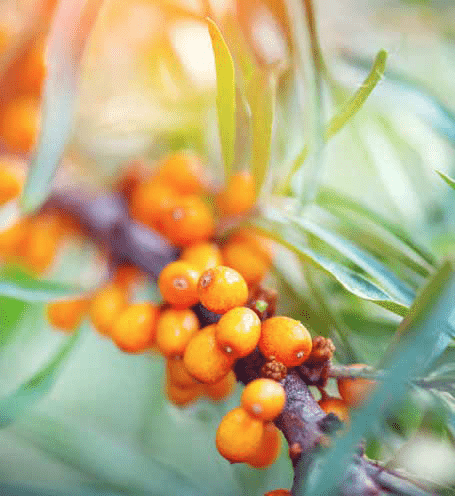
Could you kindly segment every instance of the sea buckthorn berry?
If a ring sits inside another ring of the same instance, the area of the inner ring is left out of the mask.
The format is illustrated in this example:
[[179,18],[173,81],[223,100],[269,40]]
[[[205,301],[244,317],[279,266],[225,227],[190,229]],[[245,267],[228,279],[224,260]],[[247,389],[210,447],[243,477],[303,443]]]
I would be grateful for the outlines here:
[[24,241],[31,226],[31,222],[29,218],[22,218],[20,221],[0,232],[0,257],[7,259],[14,258],[21,254],[21,249],[19,248],[24,246]]
[[179,258],[182,260],[192,264],[201,272],[219,265],[222,265],[223,262],[220,248],[215,243],[203,242],[184,248]]
[[0,206],[13,199],[17,197],[20,193],[22,189],[22,177],[11,167],[6,163],[0,159]]
[[[362,405],[376,385],[376,381],[360,378],[339,378],[337,381],[340,395],[349,407],[356,407]],[[357,369],[365,367],[367,366],[364,364],[354,364],[349,367]]]
[[148,349],[154,341],[159,310],[157,306],[151,303],[138,303],[130,305],[118,316],[113,325],[111,331],[111,336],[114,342],[121,350],[131,353],[139,353]]
[[140,184],[134,189],[131,195],[130,208],[130,213],[131,217],[150,227],[161,230],[161,219],[164,213],[174,205],[177,200],[177,196],[174,190],[169,185],[152,178]]
[[264,468],[269,466],[274,463],[280,454],[281,444],[281,439],[279,431],[275,425],[271,422],[264,423],[264,431],[261,442],[257,452],[252,457],[247,460],[248,464],[256,468]]
[[348,423],[350,418],[348,406],[344,400],[337,398],[329,397],[320,400],[319,405],[323,411],[327,414],[331,413],[337,416],[339,420],[343,422]]
[[180,309],[189,307],[197,303],[199,299],[197,288],[199,273],[191,264],[183,261],[178,261],[168,264],[161,272],[158,279],[158,285],[163,299],[175,307]]
[[231,267],[239,272],[244,278],[249,285],[258,283],[263,279],[270,267],[270,262],[259,252],[254,250],[246,240],[233,240],[228,242],[222,249],[222,254],[224,262],[227,266]]
[[264,430],[264,426],[263,422],[251,417],[243,408],[239,407],[227,413],[222,419],[219,425],[216,435],[216,445],[219,452],[223,457],[232,462],[244,462],[253,457],[260,447]]
[[219,321],[216,327],[216,337],[218,345],[227,353],[232,355],[237,358],[246,356],[253,352],[259,341],[261,330],[261,321],[254,311],[245,307],[236,307],[226,312]]
[[184,364],[189,373],[196,379],[203,383],[212,384],[221,380],[232,368],[234,361],[232,357],[225,354],[218,346],[215,337],[215,325],[209,325],[193,335],[185,350],[184,357]]
[[35,143],[36,138],[39,126],[39,116],[40,112],[38,99],[20,96],[12,100],[4,107],[0,122],[0,134],[8,149],[16,153],[25,153],[29,152]]
[[220,401],[225,398],[232,394],[236,386],[237,382],[235,374],[233,370],[230,370],[227,375],[217,382],[213,384],[208,384],[204,385],[204,389],[205,393],[208,397],[214,401]]
[[31,94],[36,96],[40,95],[42,84],[46,74],[46,68],[44,58],[44,49],[43,42],[38,42],[33,45],[32,49],[28,52],[19,67],[18,73],[15,79],[17,84],[17,92]]
[[187,406],[195,402],[202,394],[203,390],[201,385],[197,385],[189,387],[180,387],[168,380],[166,384],[166,394],[170,402],[176,405],[182,407]]
[[172,383],[179,387],[184,388],[195,386],[200,383],[189,374],[184,364],[183,359],[179,358],[168,358],[166,365],[166,369],[167,375],[171,383]]
[[245,170],[234,174],[230,178],[226,189],[219,195],[217,200],[220,210],[226,215],[239,215],[251,210],[255,203],[256,197],[256,190],[254,178],[250,172]]
[[117,268],[115,274],[113,278],[113,283],[121,288],[126,292],[127,292],[134,283],[139,280],[142,274],[139,269],[135,266],[126,264],[127,265],[122,265]]
[[274,357],[277,361],[282,363],[288,368],[297,366],[303,363],[308,357],[311,351],[312,345],[312,339],[310,333],[299,321],[283,316],[268,318],[262,323],[261,336],[259,342],[259,349],[264,356],[268,359]]
[[156,341],[158,348],[163,355],[173,357],[182,356],[188,343],[192,336],[199,328],[199,322],[195,313],[189,309],[181,309],[181,310],[170,308],[161,313],[157,324],[156,333]]
[[63,331],[70,332],[78,328],[84,316],[88,310],[89,303],[87,299],[78,299],[74,300],[64,301],[47,304],[47,317],[52,326]]
[[177,246],[182,247],[205,241],[212,237],[214,232],[214,220],[213,215],[206,203],[198,196],[193,195],[182,197],[177,199],[173,206],[165,211],[161,217],[162,233]]
[[275,489],[264,494],[264,496],[292,496],[291,492],[289,490],[285,489]]
[[253,417],[266,421],[272,421],[281,413],[285,405],[286,399],[286,395],[283,386],[272,379],[261,378],[252,381],[246,385],[241,397],[241,406]]
[[124,291],[118,286],[113,284],[109,284],[96,293],[91,302],[89,314],[94,327],[101,335],[109,335],[112,327],[117,318],[127,305],[127,300]]
[[157,172],[157,177],[167,183],[181,195],[196,194],[201,192],[203,188],[203,183],[204,169],[201,160],[197,155],[190,151],[182,151],[172,154],[163,159]]
[[248,287],[243,277],[235,270],[225,266],[218,266],[205,271],[201,276],[198,283],[198,292],[201,303],[209,310],[219,314],[224,313],[235,307],[244,305],[248,298]]

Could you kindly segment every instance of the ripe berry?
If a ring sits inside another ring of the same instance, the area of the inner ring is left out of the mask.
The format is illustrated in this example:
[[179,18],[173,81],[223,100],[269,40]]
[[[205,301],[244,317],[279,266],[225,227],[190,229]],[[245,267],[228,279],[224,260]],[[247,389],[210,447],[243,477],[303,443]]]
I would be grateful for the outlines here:
[[183,359],[179,358],[168,358],[166,365],[166,369],[167,375],[171,383],[172,383],[179,387],[184,388],[195,386],[200,383],[189,374],[184,364]]
[[85,299],[75,299],[77,300],[64,301],[52,303],[47,305],[47,317],[52,326],[62,331],[71,332],[78,328],[82,320],[88,309],[89,302]]
[[227,375],[217,382],[213,384],[208,384],[204,385],[204,389],[205,393],[208,397],[214,401],[220,401],[225,398],[232,394],[234,390],[237,383],[236,377],[234,371],[230,370]]
[[156,334],[156,342],[159,350],[163,355],[171,357],[183,356],[186,347],[193,334],[199,329],[199,322],[195,313],[189,309],[183,309],[179,310],[170,308],[162,312],[157,323]]
[[264,430],[264,425],[262,421],[252,418],[243,408],[239,407],[232,410],[225,415],[221,421],[216,434],[216,445],[218,450],[222,456],[232,462],[244,462],[253,457],[260,447]]
[[291,492],[289,490],[283,489],[275,489],[264,494],[264,496],[292,496]]
[[204,328],[195,334],[193,336],[186,347],[184,355],[184,364],[189,373],[196,379],[201,382],[211,384],[215,383],[222,379],[231,369],[234,362],[234,359],[224,353],[219,347],[216,342],[215,335],[215,325],[211,325]]
[[192,403],[196,401],[201,394],[202,394],[203,390],[201,385],[197,385],[189,387],[180,387],[167,379],[166,386],[166,394],[170,402],[178,406],[187,406]]
[[261,378],[252,381],[246,386],[242,393],[241,400],[241,405],[251,416],[264,421],[272,421],[281,413],[285,405],[286,399],[286,395],[283,386],[272,379]]
[[287,367],[294,367],[303,363],[308,357],[311,351],[312,345],[312,341],[311,336],[307,329],[299,321],[286,317],[281,316],[269,318],[262,323],[261,336],[259,342],[259,349],[264,356],[270,360],[272,356],[279,362],[283,363]]
[[203,242],[184,248],[180,256],[180,260],[182,260],[192,264],[201,272],[219,265],[222,265],[222,260],[221,251],[216,243]]
[[39,101],[35,98],[27,96],[22,96],[14,99],[7,103],[3,110],[0,122],[0,134],[8,149],[16,153],[28,153],[34,145],[39,126]]
[[349,413],[349,409],[345,401],[341,399],[337,398],[329,397],[320,400],[319,405],[323,411],[327,414],[332,413],[338,417],[340,421],[347,423],[349,422],[350,417]]
[[166,210],[161,217],[162,230],[163,234],[177,246],[182,247],[208,240],[214,234],[214,221],[212,213],[208,207],[200,197],[193,195],[179,198],[174,204],[174,206]]
[[261,253],[255,250],[251,246],[247,241],[234,239],[234,240],[228,242],[222,249],[222,256],[226,265],[238,271],[244,278],[249,285],[257,284],[263,279],[270,267],[270,263],[268,259],[261,255]]
[[181,195],[196,194],[202,192],[204,170],[200,158],[195,154],[189,151],[181,151],[170,155],[163,160],[157,172],[157,177],[161,180],[168,184]]
[[21,62],[22,62],[18,68],[18,73],[16,77],[17,85],[17,91],[21,93],[34,94],[32,95],[39,97],[41,90],[43,81],[46,74],[46,70],[44,58],[44,50],[43,43],[38,41],[34,43],[33,47]]
[[181,309],[186,308],[195,304],[199,301],[197,287],[199,276],[199,272],[189,263],[182,261],[178,261],[168,264],[161,272],[158,279],[158,285],[163,299],[171,304],[175,307]]
[[125,352],[136,353],[142,352],[150,347],[155,337],[156,326],[159,310],[157,306],[151,303],[136,303],[129,306],[119,314],[112,327],[111,332],[111,336],[116,345]]
[[22,218],[20,221],[0,232],[0,256],[5,259],[9,259],[17,257],[21,254],[21,247],[24,248],[24,241],[31,226],[31,222],[29,218]]
[[201,303],[209,310],[219,314],[224,313],[233,308],[244,305],[248,298],[248,288],[246,283],[242,276],[236,271],[226,266],[217,266],[204,272],[201,276],[198,283],[198,292]]
[[[376,381],[360,378],[351,379],[349,378],[339,378],[337,382],[340,395],[349,407],[359,407],[365,401],[376,385]],[[354,364],[349,366],[357,369],[367,366],[364,364]]]
[[127,305],[127,301],[124,291],[118,286],[113,284],[109,284],[96,293],[91,302],[90,309],[90,318],[95,329],[102,335],[109,335],[111,331],[112,326],[119,315]]
[[264,430],[261,442],[257,452],[252,457],[247,460],[248,464],[256,468],[264,468],[274,463],[280,454],[281,444],[281,439],[279,431],[275,425],[271,422],[266,422],[264,425]]
[[257,345],[261,334],[261,321],[254,311],[245,307],[236,307],[226,312],[219,321],[216,327],[216,337],[218,345],[227,353],[231,354],[237,358],[246,356],[253,352]]
[[242,171],[233,175],[230,179],[227,187],[218,197],[218,205],[221,211],[226,215],[237,215],[242,214],[250,210],[254,205],[256,198],[256,190],[254,178],[249,171]]
[[0,206],[13,199],[17,197],[20,193],[22,189],[22,178],[12,167],[13,164],[7,164],[9,163],[1,159],[0,164]]
[[134,283],[135,281],[139,280],[141,276],[141,272],[136,266],[132,265],[125,264],[118,267],[116,271],[113,279],[113,283],[121,288],[124,292],[128,292],[130,288]]
[[168,185],[162,182],[158,182],[155,178],[152,178],[140,184],[132,191],[130,206],[130,213],[131,217],[148,226],[157,229],[161,229],[161,218],[166,210],[170,209],[177,200],[177,196],[174,190]]

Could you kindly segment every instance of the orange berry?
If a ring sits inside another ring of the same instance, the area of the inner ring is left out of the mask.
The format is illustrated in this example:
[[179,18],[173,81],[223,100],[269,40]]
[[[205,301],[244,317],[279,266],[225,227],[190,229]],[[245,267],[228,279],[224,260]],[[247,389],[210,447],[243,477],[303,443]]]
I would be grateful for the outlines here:
[[262,421],[252,418],[243,408],[239,407],[227,413],[222,419],[217,430],[216,437],[216,445],[219,452],[222,456],[232,462],[244,462],[253,457],[260,447],[264,430],[264,425]]
[[182,247],[205,241],[212,237],[214,232],[214,221],[212,213],[204,201],[198,196],[185,196],[177,199],[173,206],[164,212],[161,218],[162,228],[163,234],[177,246]]
[[264,430],[261,442],[257,452],[255,452],[253,456],[247,460],[248,464],[256,468],[264,468],[269,466],[274,463],[280,454],[281,444],[281,439],[279,431],[275,425],[271,422],[266,422],[264,425]]
[[109,335],[114,322],[127,305],[127,300],[124,291],[118,286],[113,284],[109,284],[95,294],[90,305],[90,316],[94,327],[101,335]]
[[192,387],[188,387],[182,388],[168,380],[166,384],[166,394],[170,402],[178,406],[187,406],[192,403],[195,402],[202,393],[202,385],[196,385]]
[[255,203],[256,197],[256,189],[254,177],[252,175],[249,171],[244,170],[235,174],[230,178],[226,189],[218,196],[217,201],[220,210],[226,215],[239,215],[251,210]]
[[265,378],[261,378],[254,380],[247,384],[242,393],[241,400],[241,406],[253,417],[266,421],[272,421],[281,413],[285,405],[286,399],[286,395],[283,386],[274,380]]
[[269,359],[273,357],[279,362],[283,363],[287,367],[294,367],[303,363],[308,357],[312,348],[312,339],[310,334],[306,328],[298,321],[287,317],[280,316],[269,318],[262,323],[261,336],[259,342],[259,349],[264,356]]
[[137,303],[130,305],[119,314],[112,326],[111,332],[111,336],[115,344],[125,352],[136,353],[142,352],[149,348],[155,338],[156,326],[159,310],[157,306],[151,303]]
[[233,370],[230,370],[227,375],[217,382],[213,384],[208,384],[204,385],[204,389],[205,393],[208,397],[214,401],[220,401],[225,398],[232,394],[236,386],[237,382],[235,374]]
[[223,262],[220,249],[215,243],[203,242],[184,248],[179,258],[182,260],[192,264],[201,272],[218,265],[222,265]]
[[127,292],[134,283],[136,281],[141,277],[141,272],[137,267],[133,265],[125,264],[117,267],[115,274],[113,278],[113,283],[121,288],[126,292]]
[[270,265],[273,260],[275,252],[273,241],[256,229],[251,227],[238,230],[229,240],[229,242],[244,242],[248,244],[251,250],[262,257]]
[[[360,378],[351,379],[349,378],[339,378],[337,381],[340,395],[349,407],[360,407],[365,401],[376,385],[376,381]],[[356,368],[362,368],[366,366],[365,364],[354,364],[349,367]]]
[[235,307],[244,305],[247,301],[248,297],[248,287],[243,277],[235,270],[225,266],[219,266],[206,270],[201,276],[198,283],[198,292],[201,303],[211,311],[219,314],[224,313]]
[[183,195],[194,194],[200,193],[203,188],[203,182],[202,180],[204,173],[203,165],[199,157],[195,154],[189,151],[181,151],[172,154],[163,159],[157,172],[157,177],[168,184],[179,193]]
[[219,321],[216,327],[216,337],[218,345],[222,348],[224,352],[231,354],[237,358],[246,356],[253,352],[259,341],[261,330],[261,321],[254,311],[245,307],[235,307],[224,314]]
[[7,103],[3,110],[0,122],[0,136],[6,144],[7,148],[16,153],[25,153],[29,152],[35,143],[36,137],[38,132],[40,113],[39,102],[37,99],[29,97],[18,97]]
[[264,494],[264,496],[292,496],[291,492],[289,490],[285,489],[275,489]]
[[349,409],[345,401],[341,399],[337,398],[329,397],[320,400],[319,405],[323,411],[327,414],[332,413],[338,417],[340,421],[347,423],[349,422],[350,417],[349,413]]
[[202,329],[192,336],[185,350],[184,357],[184,364],[189,374],[199,381],[203,383],[213,384],[221,380],[231,369],[234,362],[234,359],[227,355],[218,347],[215,337],[215,325],[211,325]]
[[192,336],[199,328],[199,322],[195,313],[189,309],[174,309],[170,308],[162,312],[157,324],[156,335],[156,342],[159,350],[163,355],[172,357],[182,356],[188,343]]
[[161,229],[161,219],[164,213],[173,206],[177,200],[177,196],[174,190],[168,185],[162,182],[158,182],[153,178],[139,184],[132,192],[130,206],[130,213],[131,217],[152,228]]
[[17,197],[21,193],[22,187],[23,178],[6,162],[2,160],[0,163],[0,206]]
[[199,299],[197,288],[199,273],[191,264],[183,261],[176,261],[167,265],[161,272],[158,279],[158,285],[163,299],[171,304],[175,307],[181,309],[189,307],[197,303]]
[[189,374],[184,364],[183,359],[179,358],[168,358],[166,365],[167,365],[166,369],[167,375],[170,381],[177,386],[182,388],[186,388],[200,384],[200,383]]
[[31,226],[31,222],[29,218],[23,218],[16,223],[4,230],[0,232],[0,254],[2,257],[7,259],[17,257],[20,253],[20,247],[24,247],[24,241]]
[[17,88],[18,92],[23,93],[32,94],[36,96],[40,95],[42,84],[46,74],[46,69],[44,57],[43,43],[34,43],[33,47],[26,55],[18,68],[18,73],[16,77]]
[[238,271],[244,278],[249,285],[257,284],[263,279],[270,267],[270,262],[257,251],[256,252],[247,241],[239,240],[233,240],[228,242],[222,249],[222,254],[224,262],[226,265]]
[[88,305],[89,303],[87,299],[77,299],[75,300],[63,301],[47,304],[47,317],[52,326],[60,330],[69,332],[73,331],[80,326],[80,324],[88,309]]

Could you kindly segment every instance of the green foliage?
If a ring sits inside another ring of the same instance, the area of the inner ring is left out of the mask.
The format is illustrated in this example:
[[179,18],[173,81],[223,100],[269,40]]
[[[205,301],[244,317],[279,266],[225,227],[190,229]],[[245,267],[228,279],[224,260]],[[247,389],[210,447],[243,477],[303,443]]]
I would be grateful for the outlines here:
[[439,176],[453,189],[455,189],[455,180],[450,177],[442,172],[440,171],[436,171]]

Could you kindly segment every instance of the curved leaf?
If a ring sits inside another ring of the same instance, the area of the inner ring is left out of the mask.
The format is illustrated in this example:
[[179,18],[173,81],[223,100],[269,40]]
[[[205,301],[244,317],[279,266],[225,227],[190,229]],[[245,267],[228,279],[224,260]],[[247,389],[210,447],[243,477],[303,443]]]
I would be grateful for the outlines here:
[[257,221],[256,227],[266,232],[268,236],[276,240],[286,246],[293,251],[301,258],[335,278],[343,287],[351,293],[363,299],[372,301],[377,304],[401,316],[406,316],[408,309],[408,304],[396,297],[390,295],[373,282],[364,276],[349,269],[315,252],[306,246],[305,244],[294,230],[275,223]]
[[83,288],[51,281],[37,279],[18,269],[9,268],[0,271],[0,295],[12,298],[26,302],[46,302],[63,299],[76,296],[87,292]]
[[232,169],[235,153],[236,121],[236,93],[235,70],[233,60],[228,47],[219,29],[213,20],[206,18],[215,59],[217,86],[217,105],[218,123],[223,157],[225,169],[225,176],[226,180],[230,177]]
[[453,189],[455,189],[455,180],[450,177],[442,172],[438,170],[434,171]]
[[73,348],[78,338],[79,334],[78,332],[72,335],[64,344],[48,364],[27,381],[21,385],[18,389],[6,397],[0,399],[0,428],[4,428],[13,422],[24,412],[48,393],[55,381],[61,366]]
[[36,210],[46,199],[50,191],[52,181],[62,156],[70,134],[73,115],[73,107],[75,102],[81,66],[82,57],[87,41],[103,0],[62,0],[59,4],[50,30],[47,54],[47,60],[48,70],[44,85],[41,129],[36,150],[30,168],[21,202],[24,212],[30,212]]

